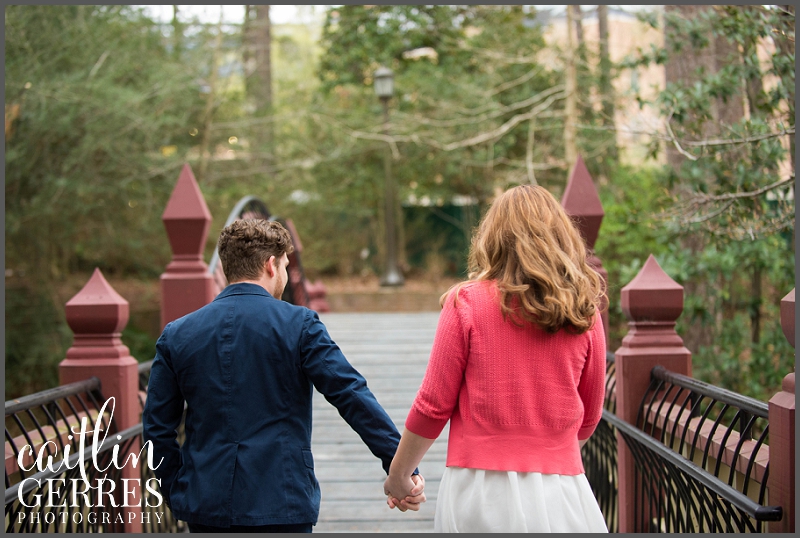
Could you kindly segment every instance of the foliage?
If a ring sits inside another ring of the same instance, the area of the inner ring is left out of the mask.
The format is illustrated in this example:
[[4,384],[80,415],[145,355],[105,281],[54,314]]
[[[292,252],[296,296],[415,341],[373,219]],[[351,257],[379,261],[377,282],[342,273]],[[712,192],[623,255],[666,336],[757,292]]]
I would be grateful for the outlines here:
[[6,107],[16,105],[20,113],[6,142],[6,221],[7,267],[39,283],[62,277],[66,272],[100,266],[104,271],[139,272],[153,267],[152,259],[168,262],[168,252],[161,241],[149,241],[162,233],[159,217],[181,162],[163,155],[171,151],[185,153],[191,142],[187,127],[196,111],[199,90],[193,80],[197,74],[170,59],[157,26],[127,6],[9,6],[6,12]]
[[667,250],[667,245],[674,240],[654,216],[670,201],[661,185],[664,173],[655,167],[638,169],[621,165],[611,171],[609,180],[598,189],[605,214],[595,247],[596,252],[608,274],[609,322],[609,336],[608,349],[612,351],[619,347],[622,338],[627,332],[627,320],[622,312],[620,304],[621,289],[636,276],[651,253],[662,263]]
[[55,386],[59,383],[56,366],[58,361],[64,358],[64,354],[71,342],[72,334],[63,318],[63,309],[57,309],[51,297],[41,290],[18,283],[9,283],[7,279],[5,290],[5,388],[6,400]]
[[[662,139],[668,151],[676,151],[682,156],[680,166],[674,169],[668,184],[673,193],[675,204],[665,214],[686,230],[704,230],[714,235],[743,239],[791,229],[794,223],[794,206],[790,191],[794,175],[794,103],[795,99],[794,12],[792,7],[774,6],[716,6],[700,10],[698,17],[686,18],[679,9],[667,11],[662,24],[652,17],[645,17],[653,27],[664,26],[666,48],[644,51],[624,63],[627,67],[680,61],[683,56],[721,55],[726,50],[735,51],[722,62],[716,58],[716,69],[700,63],[695,72],[679,80],[670,80],[654,102],[640,101],[643,106],[655,106],[664,118],[666,132],[653,139],[652,152],[657,153]],[[771,51],[766,61],[759,60],[758,51],[762,46]],[[745,89],[746,113],[741,88]],[[790,171],[780,168],[791,162]]]
[[[628,330],[627,321],[620,307],[621,289],[635,277],[650,254],[654,255],[664,271],[684,288],[684,308],[675,328],[693,354],[694,376],[730,390],[765,400],[778,391],[782,377],[792,369],[794,353],[781,330],[779,302],[794,285],[795,265],[790,236],[774,235],[743,241],[728,240],[706,245],[699,250],[683,242],[686,233],[678,227],[665,226],[657,215],[672,202],[667,190],[668,172],[655,167],[637,169],[618,167],[607,184],[601,184],[599,191],[605,214],[596,245],[596,251],[608,273],[609,287],[609,351],[617,349]],[[753,294],[754,274],[757,270],[764,287],[760,294]],[[758,340],[753,342],[753,318],[757,314],[759,330]]]
[[[775,235],[751,241],[731,242],[725,246],[709,247],[698,253],[674,243],[664,258],[662,267],[678,282],[685,285],[693,282],[695,293],[685,295],[684,312],[677,324],[679,334],[691,336],[699,331],[705,334],[693,344],[687,344],[693,352],[694,376],[736,392],[766,400],[779,390],[782,378],[794,368],[794,351],[782,332],[780,318],[780,301],[794,285],[794,259],[787,247],[786,238]],[[762,272],[761,278],[765,284],[763,292],[756,295],[752,289],[755,271]],[[753,318],[758,315],[759,334],[756,339],[753,335]]]
[[[683,8],[668,9],[662,21],[655,17],[644,16],[653,27],[664,27],[666,47],[640,52],[637,58],[629,58],[624,65],[682,64],[689,56],[696,71],[671,79],[653,102],[640,101],[642,106],[656,106],[664,120],[664,132],[653,136],[652,155],[666,149],[670,165],[658,176],[665,203],[658,207],[644,206],[657,214],[656,256],[667,274],[685,287],[685,307],[676,327],[694,354],[695,375],[729,389],[762,398],[778,390],[782,377],[791,369],[791,351],[780,329],[779,301],[794,285],[793,225],[794,221],[794,11],[780,6],[717,6],[708,8],[688,7],[692,16],[684,16]],[[757,58],[760,46],[770,51],[765,61]]]
[[196,64],[172,59],[159,28],[131,6],[72,6],[14,5],[5,9],[5,89],[7,117],[5,175],[6,283],[31,301],[6,301],[6,358],[7,388],[39,389],[52,385],[56,362],[63,359],[70,335],[63,318],[63,306],[50,299],[69,273],[101,267],[105,274],[136,274],[155,279],[170,258],[160,217],[192,139],[188,131],[201,105]]
[[[359,243],[342,245],[346,268],[363,263],[352,256],[366,249],[378,255],[368,261],[379,268],[382,251],[382,197],[385,159],[391,150],[391,172],[399,188],[399,198],[412,206],[426,202],[436,209],[448,205],[455,194],[468,197],[476,210],[499,189],[530,181],[526,167],[529,122],[523,116],[536,117],[536,138],[530,161],[536,165],[536,180],[557,190],[562,188],[566,164],[556,156],[562,155],[559,75],[535,59],[545,45],[539,28],[530,26],[522,6],[339,6],[328,11],[323,32],[319,74],[321,85],[313,103],[315,112],[309,115],[307,129],[319,154],[338,156],[312,169],[307,188],[319,193],[328,204],[342,204],[341,211],[360,206],[370,230]],[[396,95],[389,106],[388,138],[383,131],[381,106],[372,89],[372,74],[380,64],[394,70]],[[449,250],[443,265],[453,268],[463,265],[459,249]],[[466,242],[478,215],[460,226]],[[407,244],[414,250],[414,230],[405,229]],[[445,239],[429,236],[428,248]],[[343,230],[341,221],[330,223],[333,230]],[[420,260],[417,252],[407,252],[408,259]],[[440,226],[450,227],[439,214]]]

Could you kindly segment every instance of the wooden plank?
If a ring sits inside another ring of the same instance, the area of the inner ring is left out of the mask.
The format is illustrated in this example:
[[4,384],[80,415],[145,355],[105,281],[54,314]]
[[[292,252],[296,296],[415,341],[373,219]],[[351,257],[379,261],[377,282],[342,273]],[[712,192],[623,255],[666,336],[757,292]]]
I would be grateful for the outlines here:
[[[432,532],[435,506],[440,480],[445,467],[447,427],[421,463],[420,469],[426,479],[426,493],[428,500],[419,512],[402,512],[388,509],[382,489],[385,474],[378,459],[374,457],[358,436],[319,393],[314,394],[312,449],[315,460],[315,470],[322,492],[320,519],[313,532]],[[424,375],[438,320],[438,312],[417,313],[326,313],[319,316],[352,365],[366,378],[368,385],[400,431]]]

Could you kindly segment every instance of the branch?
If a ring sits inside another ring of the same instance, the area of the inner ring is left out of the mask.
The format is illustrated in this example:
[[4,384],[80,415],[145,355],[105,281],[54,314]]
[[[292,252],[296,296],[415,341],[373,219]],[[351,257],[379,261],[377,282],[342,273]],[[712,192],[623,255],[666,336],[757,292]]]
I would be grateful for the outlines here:
[[698,157],[694,156],[683,149],[674,134],[670,126],[670,122],[672,115],[671,113],[665,123],[666,128],[670,139],[675,147],[678,151],[680,153],[689,159],[693,161],[697,161]]
[[694,142],[690,141],[683,142],[683,145],[691,147],[705,147],[729,145],[742,144],[755,142],[772,138],[795,134],[795,128],[793,126],[787,129],[784,129],[779,132],[774,132],[738,139],[720,139]]
[[553,95],[543,103],[535,107],[525,114],[519,114],[514,116],[498,128],[460,141],[447,144],[442,144],[433,140],[428,140],[427,143],[443,151],[451,151],[460,148],[472,146],[496,139],[504,135],[514,127],[522,122],[536,117],[539,112],[546,109],[558,98],[562,98],[566,95],[563,92],[557,95]]
[[[690,141],[680,140],[681,146],[694,147],[706,147],[743,144],[750,143],[783,136],[795,134],[795,126],[776,132],[772,132],[743,138],[733,139],[714,139],[706,141]],[[610,126],[599,126],[583,124],[579,124],[578,128],[585,130],[594,130],[611,131],[634,135],[647,135],[656,137],[661,140],[671,142],[675,140],[674,135],[673,137],[652,131],[629,129],[623,129]]]
[[[480,114],[484,114],[484,116],[476,118],[460,118],[449,120],[440,120],[430,119],[414,115],[408,115],[401,113],[397,113],[400,117],[405,116],[419,123],[428,125],[446,127],[478,122],[483,121],[501,116],[506,113],[511,112],[528,107],[556,93],[564,90],[564,85],[557,85],[526,99],[492,111],[483,112],[491,107],[492,104],[474,109],[461,109],[464,114],[476,116]],[[435,103],[438,107],[442,104]]]
[[488,92],[487,96],[491,97],[525,82],[529,80],[541,72],[544,67],[545,66],[541,65],[536,68],[516,79],[499,85],[495,87],[495,88]]
[[[717,195],[704,195],[696,194],[677,204],[670,209],[659,214],[656,218],[679,219],[684,224],[696,224],[708,222],[730,209],[738,200],[755,198],[775,189],[794,181],[795,176],[793,175],[756,190],[743,192],[728,193]],[[720,207],[706,214],[697,216],[703,207],[717,203],[723,204]]]
[[774,183],[753,191],[731,193],[727,193],[719,195],[701,195],[694,198],[697,202],[704,204],[715,202],[757,197],[769,191],[777,188],[794,181],[795,177],[795,174],[790,175],[792,176],[780,180]]
[[716,211],[705,215],[704,216],[691,219],[687,222],[694,224],[708,221],[720,215],[726,211],[733,205],[734,200],[729,201]]
[[529,127],[526,150],[526,167],[530,184],[537,185],[533,165],[534,127],[534,121],[532,118],[529,122]]
[[738,240],[742,240],[747,237],[754,241],[757,236],[764,236],[773,234],[794,226],[795,216],[793,212],[791,212],[778,219],[774,219],[768,224],[762,224],[756,221],[753,226],[733,228],[721,230],[718,228],[713,228],[708,231],[714,235],[724,237],[732,237]]
[[[400,154],[396,141],[413,142],[417,141],[415,137],[403,136],[396,136],[358,131],[347,128],[337,121],[332,118],[327,118],[329,124],[342,131],[354,138],[359,139],[374,140],[384,142],[390,145],[393,158],[396,160],[400,158]],[[322,115],[318,113],[311,113],[310,117],[320,122],[324,121]]]

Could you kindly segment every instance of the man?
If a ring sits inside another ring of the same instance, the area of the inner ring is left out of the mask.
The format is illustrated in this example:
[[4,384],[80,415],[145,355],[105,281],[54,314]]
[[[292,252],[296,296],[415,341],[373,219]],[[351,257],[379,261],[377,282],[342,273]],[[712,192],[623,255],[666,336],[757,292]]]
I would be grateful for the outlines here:
[[[279,223],[260,220],[239,220],[223,229],[217,245],[222,266],[230,284],[208,305],[166,325],[157,343],[143,417],[144,439],[152,442],[162,494],[177,518],[188,522],[191,532],[242,531],[273,532],[310,532],[319,514],[320,492],[311,451],[312,388],[319,390],[358,434],[387,471],[401,438],[393,423],[367,387],[365,379],[349,364],[314,311],[280,301],[287,278],[288,254],[294,251],[289,234]],[[401,510],[417,510],[425,500],[424,479],[415,472],[413,494],[399,502]],[[179,447],[175,434],[184,411],[186,401],[185,440]]]

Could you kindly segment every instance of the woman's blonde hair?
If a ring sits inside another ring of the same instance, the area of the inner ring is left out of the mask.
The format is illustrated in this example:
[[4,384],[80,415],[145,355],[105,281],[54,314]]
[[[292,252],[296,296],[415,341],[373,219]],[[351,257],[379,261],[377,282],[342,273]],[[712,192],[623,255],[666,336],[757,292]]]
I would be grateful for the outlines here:
[[[510,317],[514,323],[522,324],[522,320],[534,323],[549,332],[556,332],[564,327],[572,332],[583,333],[591,327],[603,292],[601,278],[586,262],[586,247],[576,227],[561,206],[549,192],[540,186],[523,185],[509,189],[494,201],[473,236],[468,261],[469,281],[495,280],[500,293],[500,307],[505,317]],[[462,282],[454,287],[456,301],[459,288],[468,282]],[[453,288],[440,297],[442,305]]]

